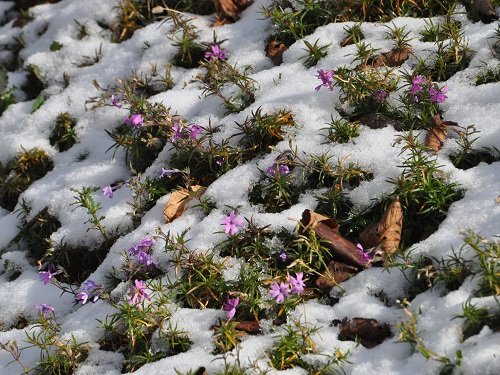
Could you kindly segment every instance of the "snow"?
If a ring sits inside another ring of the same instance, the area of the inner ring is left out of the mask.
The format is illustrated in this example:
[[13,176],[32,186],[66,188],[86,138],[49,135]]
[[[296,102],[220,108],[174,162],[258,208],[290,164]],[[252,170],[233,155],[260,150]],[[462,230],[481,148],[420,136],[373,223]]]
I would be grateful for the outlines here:
[[[112,201],[96,193],[106,228],[121,235],[90,279],[103,284],[110,271],[121,266],[123,252],[159,228],[174,235],[188,230],[188,248],[207,252],[227,237],[222,231],[220,220],[233,207],[260,226],[268,225],[275,230],[293,230],[304,209],[315,209],[316,202],[312,194],[303,194],[297,204],[278,214],[265,213],[248,202],[249,188],[281,152],[288,149],[290,140],[300,153],[317,154],[328,152],[334,159],[356,162],[374,174],[373,180],[362,183],[348,195],[361,209],[393,188],[386,180],[400,175],[400,147],[393,144],[398,134],[392,127],[374,130],[363,126],[359,137],[347,144],[324,144],[323,131],[331,116],[338,117],[339,91],[313,90],[317,84],[316,69],[332,69],[351,64],[355,46],[339,47],[347,23],[330,24],[319,28],[305,39],[311,42],[331,43],[327,56],[311,69],[302,65],[304,42],[299,40],[284,53],[282,65],[275,67],[265,55],[264,46],[272,25],[259,13],[266,0],[257,0],[243,14],[239,22],[214,29],[218,40],[228,39],[223,46],[230,52],[230,64],[253,65],[252,77],[259,85],[255,103],[240,113],[224,116],[219,98],[203,98],[200,87],[191,81],[201,70],[172,67],[174,88],[149,98],[150,102],[162,102],[176,113],[205,126],[210,122],[223,125],[218,137],[226,138],[238,132],[234,123],[242,121],[260,106],[264,112],[283,108],[292,111],[297,124],[269,155],[242,164],[222,176],[209,186],[205,194],[216,202],[216,208],[206,217],[192,203],[181,217],[166,225],[161,212],[170,195],[162,197],[134,230],[129,216],[131,193],[124,184],[116,190]],[[31,114],[32,101],[12,104],[0,118],[0,163],[7,163],[23,148],[39,147],[47,151],[54,162],[54,169],[20,195],[33,207],[28,220],[47,207],[62,224],[50,239],[77,246],[102,243],[101,233],[88,228],[86,209],[73,207],[75,193],[68,189],[89,186],[101,187],[131,179],[124,153],[107,151],[114,142],[104,133],[120,125],[128,111],[108,107],[89,112],[84,106],[85,100],[98,95],[91,81],[96,78],[103,88],[136,72],[151,72],[151,62],[161,66],[173,57],[176,51],[167,38],[171,24],[158,22],[137,31],[131,39],[119,44],[110,42],[110,32],[98,24],[110,25],[115,21],[117,0],[64,1],[32,8],[34,19],[21,30],[12,27],[12,21],[0,27],[0,45],[6,45],[22,34],[26,44],[19,54],[24,66],[37,65],[41,71],[48,97],[40,109]],[[333,307],[316,300],[300,305],[291,316],[321,327],[317,338],[320,352],[326,354],[349,349],[352,354],[345,368],[348,374],[383,373],[387,374],[436,373],[442,364],[425,358],[398,339],[397,323],[407,319],[396,301],[405,296],[409,281],[396,269],[371,268],[364,271],[332,290],[331,295],[340,299]],[[113,313],[112,307],[104,301],[74,306],[72,296],[39,281],[36,264],[27,258],[27,249],[11,244],[21,224],[18,214],[0,208],[0,266],[9,261],[21,270],[21,276],[12,281],[0,274],[0,343],[15,339],[20,347],[26,346],[24,331],[14,327],[20,317],[35,319],[34,304],[45,303],[54,306],[65,338],[75,337],[91,346],[88,358],[78,367],[77,374],[120,374],[124,358],[122,354],[98,349],[102,331],[96,320]],[[464,190],[464,197],[450,207],[446,218],[434,234],[413,246],[412,254],[445,258],[461,245],[464,230],[471,229],[486,237],[500,236],[500,204],[494,200],[500,195],[500,163],[482,164],[468,170],[456,169],[448,159],[457,144],[449,139],[437,159],[453,181],[459,183]],[[467,279],[459,289],[442,296],[437,288],[420,294],[411,303],[409,310],[418,312],[418,332],[431,350],[452,358],[459,349],[464,354],[460,371],[466,374],[500,374],[500,334],[486,327],[478,334],[462,342],[458,333],[464,321],[454,318],[474,293],[474,281]],[[448,80],[449,98],[443,105],[446,119],[465,127],[473,123],[480,132],[476,147],[500,147],[500,82],[476,86],[471,83],[484,64],[494,65],[499,62],[491,55],[491,40],[497,24],[473,23],[461,17],[463,30],[475,55],[469,67]],[[222,356],[213,354],[213,327],[224,315],[222,310],[177,308],[170,320],[187,332],[193,344],[189,351],[142,366],[136,374],[173,374],[205,367],[210,374],[223,369]],[[333,320],[346,317],[373,318],[390,325],[393,336],[375,348],[368,349],[349,341],[338,341],[338,328],[329,325]],[[265,353],[277,339],[279,332],[269,328],[263,334],[244,338],[239,353],[241,365],[256,363],[262,368],[268,368]],[[77,120],[78,143],[67,151],[58,153],[48,140],[58,114],[67,111]],[[410,70],[418,58],[427,58],[435,48],[434,44],[418,41],[418,32],[426,25],[423,19],[397,18],[387,25],[407,25],[416,54],[402,66]],[[366,23],[361,26],[368,42],[385,52],[394,43],[384,38],[387,28],[382,25]],[[211,17],[193,16],[203,42],[212,42]],[[153,248],[153,256],[161,269],[174,276],[159,241]],[[12,359],[6,351],[0,351],[1,374],[17,374],[21,370],[15,363],[5,367]],[[151,176],[162,166],[166,166],[171,152],[168,144],[145,174]],[[237,279],[241,264],[233,259],[227,262],[223,277],[227,280]],[[23,350],[23,363],[34,367],[39,358],[36,349]],[[20,87],[25,80],[25,74],[9,73],[8,87]],[[99,51],[103,52],[99,62],[89,67],[77,67],[83,58],[94,56]],[[79,40],[74,20],[86,25],[89,35]],[[0,1],[0,21],[14,2]],[[495,307],[490,297],[474,298],[475,303]],[[384,291],[391,304],[387,306],[373,294]],[[111,294],[118,297],[126,292],[128,286],[121,284]],[[60,51],[52,52],[48,49],[54,40],[64,45]],[[63,72],[70,76],[69,87],[63,88]],[[296,368],[281,373],[301,374],[306,372]],[[76,159],[85,152],[89,156],[81,162]],[[235,350],[227,360],[235,361]],[[47,30],[39,37],[38,32],[46,26]],[[310,354],[310,361],[320,358]]]

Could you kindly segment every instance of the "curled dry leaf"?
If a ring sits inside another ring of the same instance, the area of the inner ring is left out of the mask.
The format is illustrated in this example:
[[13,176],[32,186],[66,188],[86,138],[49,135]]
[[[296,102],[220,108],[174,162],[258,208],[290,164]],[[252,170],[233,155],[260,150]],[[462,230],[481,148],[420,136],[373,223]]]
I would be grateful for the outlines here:
[[380,54],[371,60],[371,61],[368,63],[374,67],[397,67],[402,65],[409,57],[410,50],[404,48],[402,49],[396,49]]
[[326,270],[316,279],[315,283],[317,287],[325,291],[328,291],[336,285],[343,282],[347,280],[354,275],[359,272],[358,268],[341,263],[342,262],[331,261],[328,265]]
[[447,134],[446,127],[442,125],[438,126],[436,126],[430,129],[427,134],[425,143],[427,147],[428,147],[435,152],[439,151],[443,145]]
[[196,197],[200,197],[204,192],[207,189],[199,185],[191,186],[191,191],[184,189],[177,190],[172,192],[170,198],[164,206],[163,213],[164,217],[167,222],[171,222],[182,214],[186,207],[187,203]]
[[305,210],[302,215],[301,224],[301,232],[304,233],[313,230],[319,238],[323,241],[324,245],[330,249],[334,258],[339,261],[352,266],[360,268],[364,268],[368,265],[367,261],[363,259],[362,255],[358,248],[351,242],[340,235],[337,222],[333,219],[324,216],[310,210]]
[[352,341],[359,340],[362,345],[368,348],[372,348],[382,343],[384,340],[392,335],[388,323],[380,324],[376,319],[358,318],[349,319],[345,318],[341,321],[337,320],[333,321],[333,325],[338,325],[340,322],[340,333],[339,331],[338,339],[342,341]]
[[393,254],[398,250],[401,238],[403,221],[403,211],[398,197],[396,197],[388,207],[379,223],[371,225],[361,232],[360,238],[367,249],[368,248],[379,246],[385,254]]
[[288,49],[285,44],[282,43],[276,40],[270,39],[267,44],[265,49],[266,55],[266,57],[270,58],[274,65],[279,65],[283,62],[283,58],[282,56],[284,52]]
[[230,18],[235,21],[237,21],[241,12],[254,2],[252,0],[216,0],[222,10],[224,15]]
[[236,329],[242,331],[243,331],[249,334],[256,334],[260,333],[260,325],[258,321],[241,321],[236,325]]

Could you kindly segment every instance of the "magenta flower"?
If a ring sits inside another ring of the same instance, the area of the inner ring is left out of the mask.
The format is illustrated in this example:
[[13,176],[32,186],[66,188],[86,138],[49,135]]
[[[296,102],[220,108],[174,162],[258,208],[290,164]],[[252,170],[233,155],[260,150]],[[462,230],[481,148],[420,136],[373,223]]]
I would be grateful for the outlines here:
[[235,210],[228,215],[229,216],[224,216],[221,221],[221,225],[224,225],[224,229],[225,233],[232,235],[236,234],[239,230],[240,228],[244,226],[244,220],[238,216],[238,214]]
[[412,81],[410,91],[411,94],[415,94],[422,91],[423,89],[421,85],[425,80],[425,78],[421,75],[417,75]]
[[87,301],[89,297],[89,294],[86,292],[82,292],[84,291],[77,293],[76,297],[75,297],[78,302],[81,302],[82,305],[86,304]]
[[225,301],[223,305],[223,310],[226,311],[226,316],[228,320],[230,320],[235,316],[236,310],[237,305],[238,307],[239,302],[239,298],[232,298],[228,296]]
[[54,266],[53,268],[52,264],[49,264],[46,271],[39,271],[39,277],[40,279],[45,285],[51,283],[51,282],[55,275],[56,275],[60,272],[53,272],[54,270]]
[[289,276],[289,284],[291,288],[290,292],[293,294],[299,295],[303,293],[304,291],[305,284],[303,280],[303,272],[298,272],[300,273],[296,273],[295,277],[291,276]]
[[113,198],[113,190],[111,186],[109,185],[102,188],[102,194],[106,197],[110,199]]
[[384,90],[380,89],[375,91],[374,90],[373,96],[375,101],[379,103],[384,103],[388,96],[389,94]]
[[47,304],[43,304],[35,304],[34,307],[36,309],[44,316],[45,316],[50,312],[54,312],[55,310],[53,307]]
[[363,246],[359,243],[358,242],[356,246],[361,253],[362,260],[367,263],[373,259],[373,255],[369,252],[364,250]]
[[270,294],[272,298],[276,299],[277,304],[278,303],[282,303],[288,295],[290,291],[289,286],[289,284],[285,283],[281,283],[279,284],[275,282],[273,282],[271,286]]
[[185,138],[186,136],[183,131],[184,130],[181,124],[180,124],[176,122],[176,123],[173,124],[172,129],[173,133],[171,137],[171,141],[174,143],[175,143],[180,139]]
[[124,119],[124,121],[126,125],[132,126],[136,128],[140,128],[143,124],[144,120],[141,114],[134,114]]
[[444,94],[448,92],[448,88],[449,87],[445,86],[441,89],[436,89],[432,86],[429,90],[430,100],[435,103],[443,103],[448,97]]
[[314,88],[316,89],[314,90],[319,91],[321,87],[326,87],[330,90],[333,90],[333,83],[332,79],[334,74],[334,70],[329,70],[325,71],[322,69],[320,69],[316,71],[319,73],[315,76],[322,81],[322,84],[321,84]]
[[228,54],[225,50],[221,49],[219,45],[215,44],[211,46],[211,52],[207,50],[204,54],[204,57],[214,63],[217,59],[223,61],[221,60],[225,60],[228,58]]
[[122,108],[122,106],[119,102],[119,101],[121,98],[122,97],[121,94],[116,94],[118,95],[113,94],[111,97],[111,103],[114,107],[118,108]]
[[196,124],[192,124],[188,126],[189,135],[190,139],[195,139],[197,138],[199,134],[203,132],[203,128],[200,126]]
[[151,301],[151,299],[147,292],[145,291],[146,287],[146,285],[144,281],[140,280],[135,280],[134,282],[134,286],[131,287],[131,289],[129,293],[129,297],[128,301],[133,304],[137,304],[144,300],[144,299],[150,301]]

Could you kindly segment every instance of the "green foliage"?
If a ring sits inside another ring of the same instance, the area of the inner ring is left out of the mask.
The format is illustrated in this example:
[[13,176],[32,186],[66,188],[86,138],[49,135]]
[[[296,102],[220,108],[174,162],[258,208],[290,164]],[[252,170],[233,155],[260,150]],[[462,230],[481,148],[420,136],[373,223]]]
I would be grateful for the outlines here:
[[55,52],[61,50],[61,48],[64,46],[61,43],[55,40],[51,43],[50,47],[50,51]]
[[101,233],[105,240],[109,239],[105,228],[101,222],[104,218],[104,216],[98,216],[98,212],[101,208],[100,203],[95,201],[92,194],[100,189],[97,187],[87,187],[83,186],[81,189],[73,188],[69,189],[73,192],[77,194],[74,198],[76,200],[70,205],[77,206],[73,209],[81,208],[86,209],[89,218],[84,224],[90,223],[91,227],[87,229],[87,231],[91,229],[97,230]]
[[79,343],[73,334],[70,339],[63,340],[59,335],[61,328],[61,324],[57,321],[53,312],[46,315],[40,314],[37,322],[26,331],[26,341],[32,346],[40,349],[40,360],[37,364],[37,370],[45,374],[71,374],[75,372],[79,363],[83,362],[87,357],[90,347],[85,343]]
[[325,139],[331,142],[342,143],[347,143],[353,139],[359,136],[360,132],[360,123],[347,121],[341,118],[333,119],[332,115],[328,128],[322,128],[328,130],[328,135],[325,136]]
[[403,170],[400,178],[388,180],[396,186],[392,196],[399,196],[404,212],[404,231],[403,235],[404,245],[408,246],[425,238],[435,231],[441,222],[446,218],[448,209],[453,202],[461,198],[463,194],[456,183],[448,182],[446,174],[440,170],[436,158],[427,152],[427,148],[420,143],[411,131],[399,139],[405,142],[402,151],[408,155],[402,165]]
[[35,181],[43,177],[49,171],[53,168],[53,162],[44,150],[37,148],[33,148],[29,150],[24,149],[17,153],[16,157],[4,166],[0,162],[0,205],[9,210],[13,210],[17,203],[19,195],[24,191]]
[[198,67],[203,60],[203,46],[197,41],[198,37],[198,32],[196,27],[192,24],[192,20],[172,12],[172,18],[174,25],[170,38],[174,47],[178,48],[178,53],[174,56],[173,63],[174,65],[190,69]]
[[344,26],[344,28],[343,28],[347,35],[341,42],[340,45],[342,47],[353,44],[358,44],[363,38],[364,40],[364,35],[361,28],[361,22],[360,22],[350,26]]
[[319,45],[319,38],[312,45],[308,40],[303,40],[306,47],[302,50],[306,51],[306,55],[300,58],[305,60],[304,65],[308,68],[315,66],[321,59],[327,56],[330,44],[323,45]]
[[68,112],[58,114],[55,122],[55,126],[49,138],[50,144],[58,148],[62,152],[67,150],[71,148],[74,144],[77,138],[75,129],[76,123],[76,119],[72,117]]
[[480,138],[476,136],[479,132],[474,125],[470,125],[462,131],[458,133],[457,143],[459,147],[457,151],[449,157],[457,168],[466,169],[472,168],[481,162],[485,162],[489,164],[494,162],[500,160],[500,150],[494,146],[488,147],[484,147],[481,149],[474,149],[472,144]]
[[195,80],[200,83],[202,87],[204,96],[210,96],[215,95],[221,99],[226,110],[226,114],[239,112],[246,108],[256,100],[254,94],[258,87],[257,82],[249,77],[252,70],[251,66],[245,66],[241,72],[235,64],[234,66],[225,61],[216,60],[214,61],[205,61],[200,64],[207,72],[203,75],[198,75]]
[[493,67],[489,66],[487,66],[476,78],[476,83],[475,81],[476,86],[489,83],[499,82],[500,80],[500,64],[497,65]]
[[13,87],[5,91],[1,92],[0,93],[0,116],[2,115],[4,111],[8,108],[9,105],[14,104],[16,103],[16,99],[14,95],[14,87]]
[[469,299],[463,305],[463,313],[454,317],[457,318],[463,318],[465,322],[463,330],[463,340],[464,340],[479,333],[484,326],[488,326],[495,331],[500,327],[500,316],[498,312],[493,309],[485,307],[479,307],[476,305]]
[[297,366],[307,367],[306,362],[302,359],[302,355],[317,352],[317,345],[313,339],[313,335],[318,331],[318,327],[311,326],[306,323],[295,322],[294,326],[288,323],[285,327],[284,331],[281,335],[280,339],[276,342],[268,353],[270,364],[274,368],[278,370],[283,370]]

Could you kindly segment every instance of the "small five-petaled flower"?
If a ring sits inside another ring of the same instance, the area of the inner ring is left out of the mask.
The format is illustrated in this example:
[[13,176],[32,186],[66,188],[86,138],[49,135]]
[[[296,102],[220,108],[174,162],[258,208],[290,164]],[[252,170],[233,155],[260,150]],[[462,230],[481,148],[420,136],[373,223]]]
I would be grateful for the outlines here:
[[133,114],[124,119],[125,124],[136,128],[140,128],[143,124],[144,120],[142,115],[140,114]]
[[321,87],[325,87],[329,89],[329,90],[333,90],[333,83],[332,78],[333,80],[334,71],[332,70],[328,70],[324,71],[323,69],[316,70],[318,74],[315,76],[323,82],[319,85],[315,87],[315,91],[319,91]]
[[226,234],[232,235],[236,234],[239,230],[240,228],[244,226],[244,220],[238,216],[238,214],[235,210],[228,215],[229,216],[224,216],[221,221],[221,225],[224,225],[224,230]]
[[144,281],[140,280],[135,280],[133,285],[129,293],[129,300],[128,298],[129,303],[133,304],[137,304],[145,300],[151,301],[151,298],[145,289],[147,287]]
[[54,312],[55,310],[53,307],[47,304],[41,303],[43,304],[38,304],[34,305],[35,309],[37,309],[41,315],[45,316],[50,312]]
[[219,45],[214,43],[211,47],[211,51],[207,51],[204,53],[204,57],[212,62],[214,62],[217,60],[225,60],[228,58],[228,54],[225,50],[221,49]]

